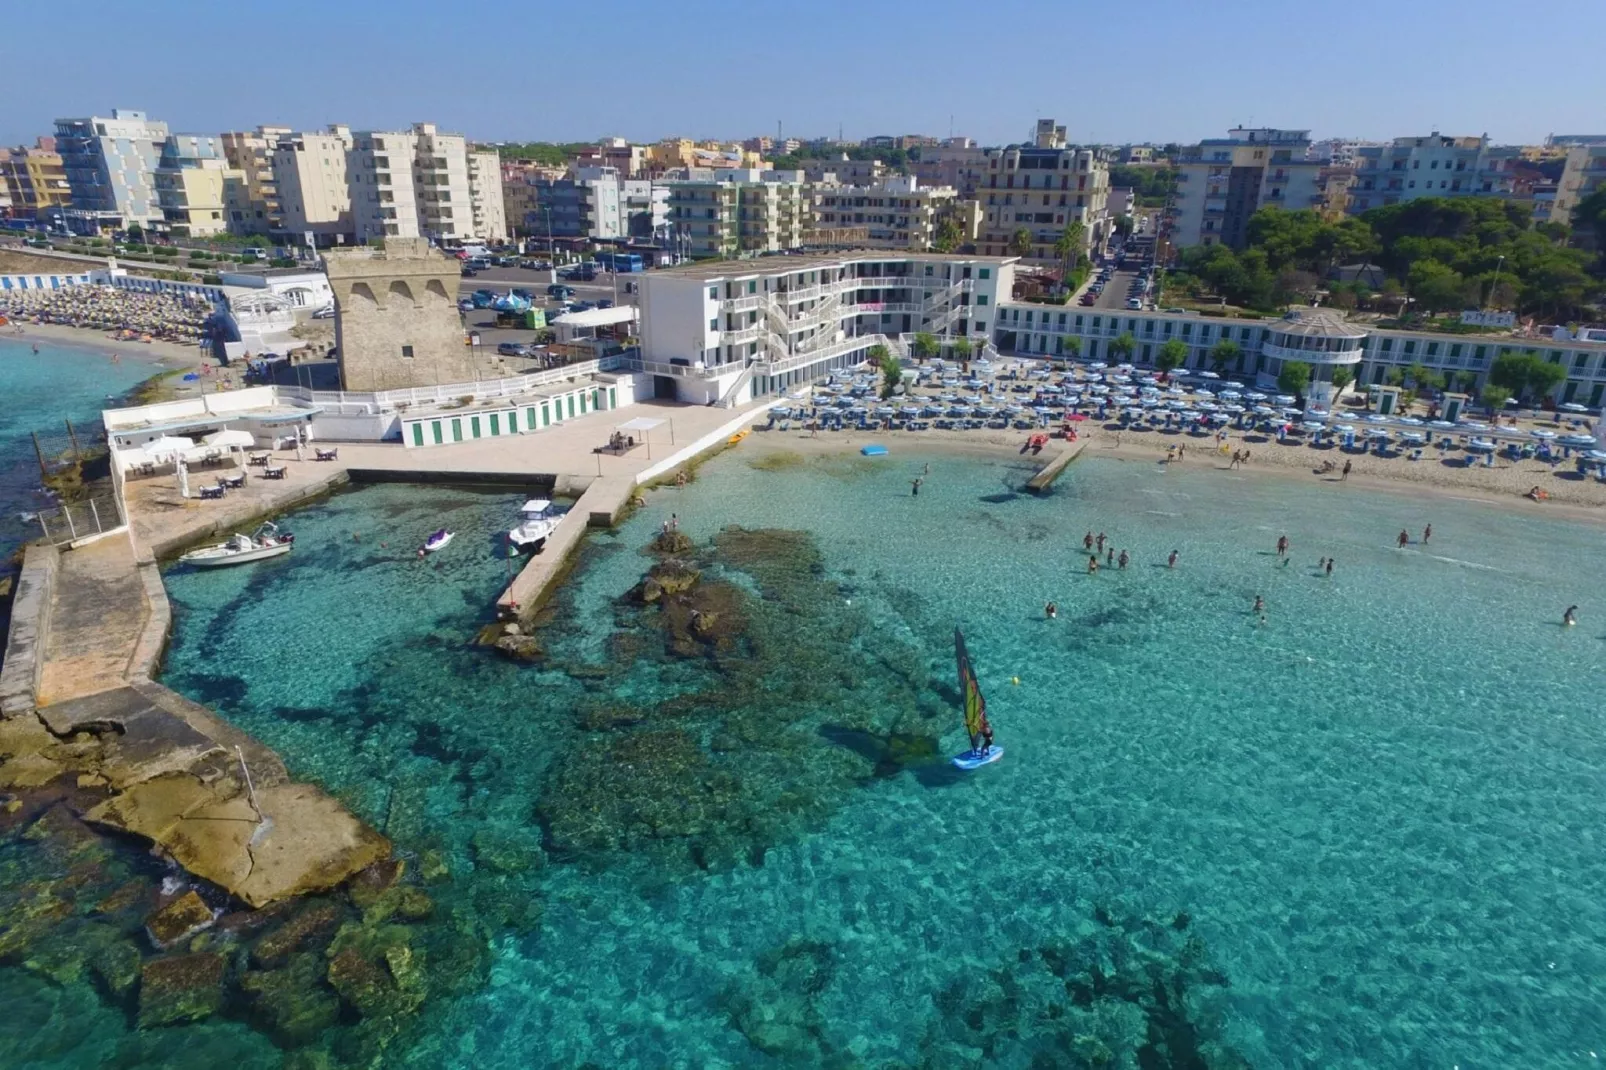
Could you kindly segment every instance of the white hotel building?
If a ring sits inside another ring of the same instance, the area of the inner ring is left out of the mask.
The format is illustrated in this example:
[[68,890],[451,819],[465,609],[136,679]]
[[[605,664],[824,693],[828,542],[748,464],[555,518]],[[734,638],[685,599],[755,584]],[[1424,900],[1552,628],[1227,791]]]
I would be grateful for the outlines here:
[[1575,336],[1560,328],[1529,337],[1492,329],[1486,334],[1457,334],[1377,328],[1349,321],[1332,309],[1298,309],[1281,318],[1233,319],[1193,312],[1136,312],[1008,302],[997,309],[992,339],[1002,353],[1064,359],[1076,347],[1082,360],[1111,360],[1110,341],[1127,333],[1133,337],[1132,362],[1152,365],[1160,346],[1176,338],[1188,347],[1185,369],[1216,370],[1210,350],[1224,338],[1238,343],[1242,353],[1220,372],[1247,381],[1274,384],[1284,360],[1298,360],[1314,367],[1318,383],[1330,381],[1333,367],[1349,367],[1357,387],[1383,384],[1390,370],[1420,364],[1434,372],[1473,377],[1477,386],[1485,385],[1492,362],[1502,354],[1530,352],[1567,368],[1568,377],[1554,400],[1598,408],[1606,398],[1606,331],[1582,330]]
[[1015,258],[886,251],[865,251],[829,256],[783,256],[699,263],[646,274],[641,281],[642,371],[654,374],[654,395],[729,406],[780,393],[866,359],[867,350],[880,343],[906,356],[908,335],[925,332],[941,337],[969,337],[979,350],[991,335],[1000,299],[1012,295]]

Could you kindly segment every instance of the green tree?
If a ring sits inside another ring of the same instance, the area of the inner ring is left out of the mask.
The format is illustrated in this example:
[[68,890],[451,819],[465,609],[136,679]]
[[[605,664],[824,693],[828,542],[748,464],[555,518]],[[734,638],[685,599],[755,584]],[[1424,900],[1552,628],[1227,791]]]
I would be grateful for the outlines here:
[[1077,260],[1084,253],[1085,237],[1085,228],[1081,222],[1074,220],[1067,224],[1055,243],[1055,252],[1064,266],[1065,278],[1068,285],[1077,264]]
[[1336,366],[1331,370],[1330,379],[1335,389],[1340,395],[1345,389],[1353,380],[1353,372],[1348,366]]
[[928,332],[920,332],[915,335],[912,348],[914,355],[921,359],[927,359],[937,356],[940,352],[940,345],[936,337]]
[[1129,214],[1123,214],[1116,219],[1114,225],[1115,231],[1124,237],[1128,237],[1135,231],[1135,221],[1133,216]]
[[[1078,336],[1073,335],[1063,336],[1063,355],[1069,358],[1074,358],[1080,356],[1082,349],[1082,339]],[[1112,340],[1112,348],[1114,341],[1118,340]]]
[[1162,345],[1157,352],[1155,363],[1157,368],[1167,373],[1185,364],[1190,347],[1179,339],[1173,338]]
[[1222,338],[1210,349],[1210,356],[1213,370],[1218,374],[1224,374],[1232,364],[1241,357],[1243,350],[1239,343],[1229,338]]
[[1509,353],[1498,356],[1491,367],[1488,381],[1493,385],[1510,391],[1512,396],[1523,398],[1530,396],[1536,400],[1542,399],[1566,379],[1567,371],[1562,365],[1544,360],[1532,351],[1520,353]]
[[1528,385],[1534,399],[1539,400],[1554,396],[1555,391],[1567,378],[1567,370],[1562,364],[1544,360],[1536,354],[1532,354],[1532,361],[1529,368]]
[[1430,259],[1412,264],[1406,276],[1407,288],[1421,311],[1439,311],[1463,308],[1468,304],[1468,284],[1463,276],[1446,265]]
[[869,349],[867,356],[871,363],[879,368],[882,375],[882,382],[880,396],[884,399],[891,397],[902,377],[902,368],[896,356],[884,345],[876,344]]
[[1123,362],[1130,359],[1135,349],[1135,340],[1131,332],[1123,332],[1122,334],[1111,340],[1108,346],[1108,353],[1118,361]]
[[969,338],[965,336],[958,336],[952,340],[951,348],[954,359],[961,361],[968,361],[972,355],[974,347]]
[[1512,396],[1512,392],[1503,386],[1495,385],[1486,385],[1479,393],[1479,398],[1492,414],[1500,414],[1507,400]]
[[958,222],[950,215],[944,215],[938,222],[933,241],[933,251],[944,253],[951,253],[958,249],[963,242],[964,236]]
[[1593,192],[1579,201],[1572,211],[1571,220],[1574,231],[1587,231],[1593,234],[1597,248],[1606,256],[1606,185],[1602,185]]
[[1279,389],[1288,394],[1303,395],[1308,388],[1312,374],[1312,366],[1304,362],[1291,360],[1283,362],[1277,381]]
[[1009,247],[1012,254],[1024,258],[1030,257],[1032,253],[1032,234],[1026,227],[1020,227],[1012,233],[1009,243]]

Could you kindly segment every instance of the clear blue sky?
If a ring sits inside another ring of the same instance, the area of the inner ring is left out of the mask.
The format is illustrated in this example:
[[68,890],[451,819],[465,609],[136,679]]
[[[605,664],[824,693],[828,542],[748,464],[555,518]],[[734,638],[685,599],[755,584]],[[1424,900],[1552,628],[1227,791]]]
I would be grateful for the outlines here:
[[1287,0],[1154,0],[1130,5],[1062,0],[927,0],[923,3],[618,0],[483,4],[470,0],[277,0],[269,5],[165,0],[74,0],[69,4],[22,2],[7,5],[5,58],[0,63],[0,143],[14,144],[51,131],[54,118],[108,113],[113,106],[142,109],[181,132],[212,133],[270,123],[316,129],[336,120],[360,129],[387,129],[426,119],[481,140],[585,140],[610,133],[646,141],[669,135],[730,138],[775,132],[779,120],[788,136],[914,133],[968,134],[989,145],[1021,139],[1038,116],[1057,118],[1075,141],[1194,141],[1238,124],[1311,128],[1315,136],[1388,137],[1421,133],[1489,134],[1501,142],[1536,141],[1548,133],[1606,133],[1605,0],[1549,0],[1525,6],[1500,0],[1349,0],[1327,5]]

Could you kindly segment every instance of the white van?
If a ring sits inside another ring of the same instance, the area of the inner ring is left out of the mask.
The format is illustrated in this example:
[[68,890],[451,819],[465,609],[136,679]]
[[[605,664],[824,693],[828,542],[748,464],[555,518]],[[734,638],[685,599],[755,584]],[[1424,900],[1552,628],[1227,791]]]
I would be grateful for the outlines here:
[[257,247],[248,247],[242,250],[242,255],[257,261],[266,261],[270,259],[270,254],[265,248]]

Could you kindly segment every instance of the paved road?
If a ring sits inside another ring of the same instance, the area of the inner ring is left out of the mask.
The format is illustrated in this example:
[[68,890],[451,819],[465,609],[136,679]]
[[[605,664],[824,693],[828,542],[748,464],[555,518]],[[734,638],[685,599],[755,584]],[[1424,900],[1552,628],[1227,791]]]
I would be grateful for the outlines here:
[[[459,295],[465,297],[480,289],[506,293],[515,288],[525,289],[536,295],[550,316],[556,310],[557,302],[547,298],[545,291],[551,280],[551,271],[514,268],[492,268],[460,280]],[[614,300],[617,306],[636,304],[640,293],[625,293],[625,283],[639,281],[640,274],[617,275],[617,297],[615,297],[615,276],[602,274],[592,283],[559,281],[575,290],[577,299],[595,302],[600,299]],[[490,309],[476,309],[463,314],[464,328],[480,331],[482,345],[494,348],[504,342],[527,343],[534,341],[536,332],[496,327],[496,312]]]
[[1137,278],[1137,270],[1121,270],[1114,274],[1092,307],[1100,310],[1125,309],[1131,283]]

